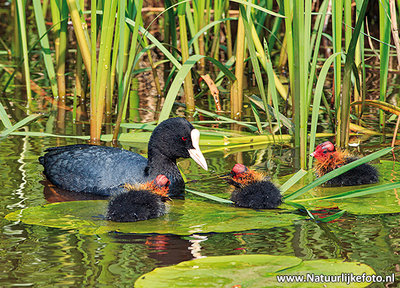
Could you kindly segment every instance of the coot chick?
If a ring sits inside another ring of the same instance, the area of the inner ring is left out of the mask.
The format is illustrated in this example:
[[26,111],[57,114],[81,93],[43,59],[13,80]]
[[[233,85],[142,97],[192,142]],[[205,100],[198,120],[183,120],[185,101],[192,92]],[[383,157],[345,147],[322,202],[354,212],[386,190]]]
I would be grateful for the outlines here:
[[[316,163],[315,168],[317,176],[320,177],[333,170],[354,161],[359,158],[352,156],[345,151],[337,150],[333,144],[329,141],[326,142],[319,144],[311,155],[316,159]],[[327,186],[349,186],[378,183],[379,177],[377,169],[366,163],[364,163],[324,183]]]
[[166,176],[162,175],[158,175],[154,181],[139,185],[134,185],[126,184],[124,187],[127,191],[111,197],[109,201],[107,215],[107,220],[118,222],[133,222],[151,219],[163,216],[166,212],[166,207],[164,202],[167,198],[170,182]]
[[226,181],[237,188],[232,192],[230,200],[234,202],[235,206],[256,209],[272,209],[277,207],[282,204],[282,196],[278,188],[264,177],[261,173],[248,169],[244,164],[236,164],[233,168],[230,174],[231,178]]
[[85,144],[48,148],[45,155],[39,158],[39,162],[44,166],[44,173],[49,181],[58,187],[69,191],[90,193],[108,196],[123,192],[122,186],[126,183],[144,183],[154,180],[158,174],[163,174],[170,180],[169,197],[183,198],[185,185],[176,163],[177,158],[191,158],[204,169],[207,170],[207,163],[199,147],[200,132],[196,129],[184,118],[171,118],[160,123],[153,131],[148,144],[148,158],[123,149]]

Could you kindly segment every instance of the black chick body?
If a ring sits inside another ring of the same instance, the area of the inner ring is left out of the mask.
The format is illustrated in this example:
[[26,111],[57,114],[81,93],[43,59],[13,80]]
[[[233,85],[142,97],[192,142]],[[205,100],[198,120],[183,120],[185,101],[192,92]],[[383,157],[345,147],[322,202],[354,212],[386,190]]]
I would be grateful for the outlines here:
[[83,144],[50,148],[46,150],[46,154],[38,159],[44,167],[44,173],[49,181],[58,187],[69,191],[90,193],[107,196],[119,194],[124,191],[122,186],[126,183],[145,183],[154,179],[159,174],[165,175],[171,181],[169,192],[170,197],[183,198],[185,185],[176,163],[177,158],[192,158],[207,171],[207,164],[199,148],[199,132],[185,118],[172,118],[164,121],[153,130],[148,146],[148,158],[126,150],[116,148]]
[[232,178],[227,181],[236,188],[232,193],[230,200],[233,201],[235,206],[256,209],[273,209],[282,204],[282,196],[278,188],[261,174],[255,171],[249,169],[245,166],[241,164],[235,164],[230,174]]
[[147,220],[163,216],[166,212],[166,206],[164,202],[167,200],[168,188],[170,182],[165,175],[158,175],[154,181],[136,187],[131,185],[124,185],[124,192],[111,197],[109,201],[106,219],[108,220],[118,222],[133,222]]
[[[315,167],[317,176],[320,177],[342,166],[357,160],[358,158],[351,156],[345,152],[335,149],[334,145],[331,142],[327,141],[315,147],[317,148],[311,155],[316,159],[316,163]],[[364,163],[346,172],[327,181],[324,185],[333,187],[361,185],[378,183],[379,179],[379,174],[376,168],[366,163]]]

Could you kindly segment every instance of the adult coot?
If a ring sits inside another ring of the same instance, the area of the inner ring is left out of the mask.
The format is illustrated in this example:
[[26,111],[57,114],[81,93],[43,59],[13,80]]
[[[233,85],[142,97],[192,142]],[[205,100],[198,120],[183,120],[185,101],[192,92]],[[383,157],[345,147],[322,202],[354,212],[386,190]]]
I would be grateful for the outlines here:
[[[317,176],[320,177],[342,166],[358,159],[344,151],[336,150],[334,145],[329,141],[319,144],[311,155],[316,159],[316,163],[315,168]],[[349,186],[375,183],[379,181],[378,171],[372,166],[366,163],[364,163],[326,182],[325,185],[330,186]]]
[[124,187],[126,191],[111,197],[109,201],[106,219],[117,222],[133,222],[151,219],[163,216],[166,212],[166,207],[164,202],[169,198],[167,197],[168,191],[168,187],[170,183],[169,179],[164,175],[158,175],[155,180],[144,184],[136,185],[127,184]]
[[123,149],[85,144],[48,148],[45,155],[39,158],[39,162],[44,166],[44,173],[49,181],[58,187],[70,191],[90,193],[108,196],[120,193],[124,191],[123,185],[127,183],[133,184],[138,183],[144,183],[154,180],[158,174],[163,174],[171,181],[168,197],[183,197],[185,188],[184,181],[176,164],[178,158],[191,158],[207,171],[207,163],[199,147],[200,132],[196,129],[184,118],[172,118],[162,122],[154,129],[148,144],[148,158]]
[[249,169],[244,164],[236,164],[230,173],[230,178],[225,179],[236,188],[232,193],[230,199],[234,202],[235,206],[256,209],[272,209],[277,207],[282,204],[282,196],[278,188],[272,183],[265,178],[263,174]]

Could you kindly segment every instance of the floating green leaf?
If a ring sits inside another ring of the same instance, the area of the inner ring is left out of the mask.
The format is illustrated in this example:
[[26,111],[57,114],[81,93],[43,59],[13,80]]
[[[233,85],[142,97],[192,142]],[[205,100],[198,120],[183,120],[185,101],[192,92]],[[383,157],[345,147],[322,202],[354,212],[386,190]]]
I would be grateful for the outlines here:
[[82,234],[92,235],[115,231],[127,233],[152,233],[186,235],[194,233],[224,232],[241,231],[253,229],[265,229],[292,225],[293,221],[305,218],[284,210],[269,210],[257,211],[250,209],[238,208],[224,205],[188,199],[184,200],[173,200],[169,206],[169,213],[160,218],[130,223],[120,223],[103,220],[105,215],[107,200],[62,202],[50,204],[19,210],[6,215],[6,220],[15,221],[19,220],[27,224],[39,225],[63,229],[76,229]]
[[[208,257],[189,261],[185,261],[173,266],[158,268],[148,273],[141,276],[135,283],[135,287],[198,287],[313,287],[344,287],[348,285],[344,282],[330,283],[309,283],[312,281],[301,283],[279,283],[276,276],[291,275],[295,275],[304,276],[304,280],[309,275],[314,275],[314,277],[325,275],[336,275],[340,276],[344,271],[356,275],[371,275],[375,274],[374,270],[368,265],[357,262],[345,262],[341,259],[329,259],[305,261],[299,258],[292,256],[256,255],[234,255],[226,256]],[[367,287],[370,283],[365,282],[363,283],[351,283],[351,287]]]

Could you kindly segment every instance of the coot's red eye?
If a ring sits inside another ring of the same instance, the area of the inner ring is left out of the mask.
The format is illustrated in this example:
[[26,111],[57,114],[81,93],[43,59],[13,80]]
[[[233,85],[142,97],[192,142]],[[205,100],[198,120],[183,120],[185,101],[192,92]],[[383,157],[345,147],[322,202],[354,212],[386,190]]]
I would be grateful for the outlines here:
[[187,141],[187,137],[183,137],[181,138],[183,141]]

